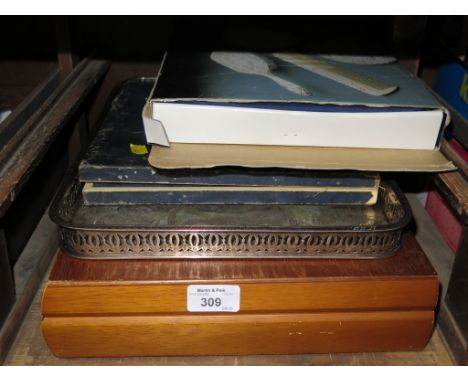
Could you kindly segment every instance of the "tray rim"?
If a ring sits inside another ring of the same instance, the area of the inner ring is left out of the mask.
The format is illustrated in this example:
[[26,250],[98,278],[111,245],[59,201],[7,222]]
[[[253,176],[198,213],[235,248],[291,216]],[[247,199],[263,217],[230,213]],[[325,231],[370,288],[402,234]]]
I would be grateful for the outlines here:
[[[391,180],[382,181],[379,190],[386,189],[384,186],[390,187],[397,197],[404,215],[396,222],[390,223],[385,227],[373,226],[356,226],[351,228],[346,226],[324,227],[274,227],[234,226],[227,228],[219,228],[207,226],[182,226],[178,227],[170,226],[164,226],[154,227],[141,225],[129,227],[127,226],[102,226],[98,228],[88,225],[77,225],[61,216],[59,211],[64,202],[64,196],[76,183],[81,183],[78,174],[72,172],[64,180],[60,186],[49,209],[49,215],[52,221],[60,227],[63,228],[87,231],[108,231],[119,232],[130,231],[134,232],[139,231],[148,231],[185,232],[183,233],[196,232],[206,233],[213,232],[239,232],[272,233],[292,232],[297,233],[320,232],[355,233],[360,232],[364,233],[381,232],[400,230],[407,226],[412,220],[412,213],[409,203],[403,193],[395,182]],[[354,205],[352,206],[343,206],[341,207],[356,208],[363,207]],[[131,206],[118,206],[121,208],[131,208]],[[80,190],[84,186],[80,184]],[[107,208],[111,206],[101,206]],[[369,208],[374,206],[365,206]]]
[[[401,245],[402,232],[413,219],[409,203],[395,182],[383,182],[382,192],[386,192],[386,184],[398,199],[399,207],[403,213],[399,220],[384,227],[367,226],[347,227],[253,227],[249,226],[222,228],[211,227],[169,226],[153,227],[149,226],[117,227],[91,227],[87,225],[78,226],[60,215],[61,208],[81,208],[79,193],[82,187],[77,175],[73,174],[64,180],[57,193],[49,211],[52,221],[58,225],[59,237],[59,246],[68,254],[78,258],[102,260],[110,259],[156,259],[160,260],[185,259],[306,259],[369,259],[389,257],[397,252]],[[67,204],[67,195],[79,199]],[[348,206],[356,208],[360,206]]]

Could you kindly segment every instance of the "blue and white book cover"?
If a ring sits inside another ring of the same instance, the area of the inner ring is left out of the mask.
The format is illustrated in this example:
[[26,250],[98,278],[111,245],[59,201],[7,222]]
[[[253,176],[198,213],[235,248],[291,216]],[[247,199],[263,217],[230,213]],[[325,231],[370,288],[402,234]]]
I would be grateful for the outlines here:
[[151,99],[151,110],[146,116],[157,122],[152,125],[162,131],[157,132],[145,127],[149,143],[159,143],[167,146],[171,143],[199,143],[287,145],[424,149],[436,148],[447,113],[427,88],[402,66],[391,58],[313,55],[288,53],[215,52],[170,52],[165,54]]
[[[402,66],[391,58],[383,63],[372,63],[372,57],[362,61],[334,57],[315,55],[301,55],[288,53],[266,54],[239,52],[168,52],[164,60],[160,72],[158,82],[152,98],[158,102],[181,102],[196,101],[205,102],[276,103],[278,108],[285,103],[299,103],[335,105],[357,105],[375,107],[432,108],[437,109],[441,106],[434,96],[426,89],[424,85]],[[383,95],[373,95],[363,89],[359,90],[351,83],[352,77],[348,81],[349,85],[345,85],[344,75],[354,76],[356,81],[374,83],[382,86],[387,85],[390,93]],[[307,59],[311,61],[307,70]],[[326,69],[329,77],[324,76]]]

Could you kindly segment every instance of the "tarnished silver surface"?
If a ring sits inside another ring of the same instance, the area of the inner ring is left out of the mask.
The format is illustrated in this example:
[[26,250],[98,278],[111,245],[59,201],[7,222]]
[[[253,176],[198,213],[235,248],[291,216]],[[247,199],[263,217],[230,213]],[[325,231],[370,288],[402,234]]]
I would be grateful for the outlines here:
[[51,217],[59,227],[61,247],[71,255],[103,259],[108,258],[274,258],[282,257],[320,258],[368,258],[388,256],[398,251],[402,231],[411,219],[410,209],[404,197],[394,184],[383,183],[380,189],[379,202],[372,206],[261,205],[208,205],[84,206],[81,196],[81,186],[76,179],[59,193],[51,209]]

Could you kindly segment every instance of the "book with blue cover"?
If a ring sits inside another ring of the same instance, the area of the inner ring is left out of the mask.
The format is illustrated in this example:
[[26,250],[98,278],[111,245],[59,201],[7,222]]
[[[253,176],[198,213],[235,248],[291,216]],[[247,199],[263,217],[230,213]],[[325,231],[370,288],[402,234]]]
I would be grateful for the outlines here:
[[422,83],[396,62],[367,59],[355,60],[330,56],[285,53],[213,52],[170,52],[165,55],[155,86],[143,111],[147,143],[169,146],[173,143],[262,145],[433,150],[438,148],[441,133],[448,119],[448,113]]
[[82,191],[84,203],[88,205],[133,205],[156,204],[218,204],[222,205],[229,204],[288,204],[301,205],[305,204],[322,205],[374,205],[377,201],[380,177],[369,178],[369,187],[350,187],[339,185],[331,186],[286,186],[282,185],[266,186],[226,186],[159,184],[115,183],[86,183]]
[[452,115],[452,123],[449,129],[449,134],[454,136],[464,149],[468,151],[468,65],[464,64],[457,59],[455,59],[450,62],[442,65],[438,68],[435,86],[435,90],[454,110],[451,111]]

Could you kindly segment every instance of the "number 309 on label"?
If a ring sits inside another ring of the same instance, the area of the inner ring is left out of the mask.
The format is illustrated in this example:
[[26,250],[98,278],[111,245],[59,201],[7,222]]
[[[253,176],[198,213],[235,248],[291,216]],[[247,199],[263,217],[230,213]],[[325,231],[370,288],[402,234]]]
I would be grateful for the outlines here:
[[238,312],[240,308],[240,287],[237,285],[189,285],[187,288],[187,310],[190,312]]

